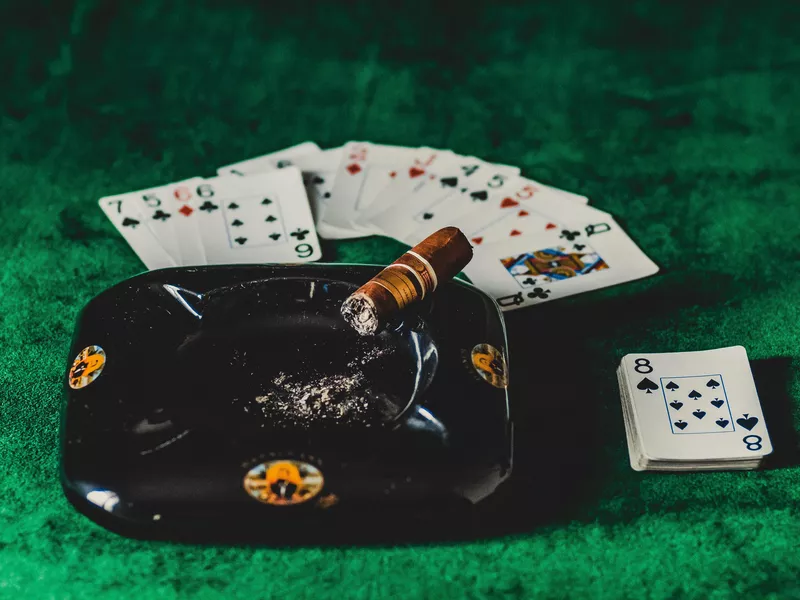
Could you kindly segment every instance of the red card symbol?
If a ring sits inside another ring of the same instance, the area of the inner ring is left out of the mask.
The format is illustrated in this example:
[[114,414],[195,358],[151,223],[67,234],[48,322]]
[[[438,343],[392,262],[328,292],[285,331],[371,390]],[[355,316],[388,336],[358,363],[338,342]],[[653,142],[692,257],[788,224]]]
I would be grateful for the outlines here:
[[352,175],[359,173],[362,169],[358,164],[354,163],[353,163],[346,167],[347,171]]
[[521,235],[522,232],[518,230],[514,229],[510,232],[509,236],[517,236]]
[[184,186],[180,186],[174,190],[173,194],[176,199],[180,201],[184,202],[188,201],[191,197],[191,192],[188,188]]
[[503,208],[507,208],[519,205],[519,202],[516,201],[509,197],[507,197],[502,200],[500,207]]
[[472,238],[472,240],[471,241],[475,243],[477,245],[481,244],[483,239],[482,237],[475,237],[477,238]]
[[183,205],[178,211],[187,217],[191,215],[194,211],[191,207],[187,205]]
[[391,171],[389,174],[391,178],[395,178],[397,174],[397,172],[395,171]]
[[518,216],[522,217],[530,215],[529,214],[528,212],[524,210],[520,210],[518,214]]
[[548,223],[545,228],[547,229],[547,230],[556,228],[557,226],[557,225],[552,223]]
[[414,178],[424,174],[425,172],[424,170],[417,167],[411,167],[409,170],[409,177]]

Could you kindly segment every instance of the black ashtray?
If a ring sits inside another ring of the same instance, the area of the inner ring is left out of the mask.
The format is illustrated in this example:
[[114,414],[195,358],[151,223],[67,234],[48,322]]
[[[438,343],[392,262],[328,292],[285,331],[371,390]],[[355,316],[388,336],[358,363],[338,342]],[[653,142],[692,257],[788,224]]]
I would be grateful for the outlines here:
[[62,484],[74,507],[106,528],[135,537],[205,540],[236,539],[272,543],[358,539],[366,531],[374,533],[409,520],[449,518],[488,497],[511,472],[512,432],[507,394],[506,340],[502,318],[493,300],[472,286],[454,280],[378,336],[361,338],[339,317],[340,302],[381,268],[368,266],[307,265],[303,266],[238,266],[168,269],[136,276],[98,295],[81,312],[70,351],[62,423]]

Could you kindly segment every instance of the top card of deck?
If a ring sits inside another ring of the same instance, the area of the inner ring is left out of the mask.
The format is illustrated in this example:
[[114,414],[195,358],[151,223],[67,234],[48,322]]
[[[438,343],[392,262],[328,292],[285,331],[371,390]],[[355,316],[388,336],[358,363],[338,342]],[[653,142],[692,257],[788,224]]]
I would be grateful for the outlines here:
[[644,455],[651,460],[706,460],[759,458],[771,453],[772,448],[745,349],[739,346],[708,351],[654,354],[632,354],[625,356],[622,362],[632,397],[633,415]]

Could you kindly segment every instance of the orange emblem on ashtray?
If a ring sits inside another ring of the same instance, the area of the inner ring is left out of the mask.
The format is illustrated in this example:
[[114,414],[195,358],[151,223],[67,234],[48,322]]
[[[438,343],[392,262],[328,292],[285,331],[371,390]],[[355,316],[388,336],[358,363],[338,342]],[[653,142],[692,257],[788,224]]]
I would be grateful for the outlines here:
[[488,344],[478,344],[471,350],[471,361],[478,374],[486,381],[495,387],[502,388],[506,388],[508,384],[508,368],[504,357],[502,353],[494,347]]
[[80,389],[87,386],[100,376],[105,365],[106,357],[104,350],[99,346],[93,345],[85,348],[80,352],[74,360],[68,374],[68,378],[69,386],[74,389]]
[[314,466],[305,462],[287,459],[271,461],[257,465],[250,469],[244,477],[244,487],[248,494],[259,501],[267,504],[281,506],[299,504],[314,498],[322,489],[324,484],[324,479],[321,472]]

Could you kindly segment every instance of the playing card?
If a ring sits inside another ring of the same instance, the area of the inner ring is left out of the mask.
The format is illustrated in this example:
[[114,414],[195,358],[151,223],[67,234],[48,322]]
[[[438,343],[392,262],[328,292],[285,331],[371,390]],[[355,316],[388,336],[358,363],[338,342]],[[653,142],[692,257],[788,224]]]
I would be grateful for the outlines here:
[[198,207],[198,224],[209,264],[248,263],[292,263],[319,260],[321,253],[300,172],[296,167],[288,167],[274,172],[244,177],[233,176],[212,178],[205,181],[205,197]]
[[479,203],[489,198],[488,190],[501,188],[505,182],[517,175],[518,169],[501,165],[491,165],[473,157],[457,157],[456,166],[437,174],[434,182],[425,186],[418,192],[400,202],[395,203],[371,219],[372,226],[388,235],[412,245],[441,227],[449,225],[449,221],[471,208],[470,203]]
[[624,357],[620,367],[623,381],[627,381],[629,404],[629,419],[634,428],[641,455],[647,461],[721,461],[742,460],[752,464],[755,460],[771,453],[772,448],[745,349],[740,346],[696,352],[649,354],[632,354]]
[[570,226],[518,237],[512,237],[505,241],[476,246],[473,258],[464,271],[475,285],[496,299],[502,310],[513,310],[525,306],[589,291],[641,278],[657,272],[658,268],[636,245],[610,217],[602,221]]
[[177,266],[178,262],[163,248],[153,232],[146,223],[151,211],[159,207],[154,200],[143,200],[129,194],[100,198],[99,203],[101,208],[143,263],[150,270]]
[[183,266],[194,266],[207,264],[203,244],[197,224],[197,203],[204,193],[203,179],[199,177],[164,187],[161,196],[163,204],[170,209],[172,216],[170,224],[172,228],[168,233],[174,236],[179,258],[179,264]]
[[364,236],[368,233],[358,229],[356,223],[357,213],[367,208],[378,192],[390,182],[399,165],[411,164],[416,159],[423,161],[427,160],[430,154],[430,149],[411,148],[374,144],[367,142],[349,142],[344,146],[342,160],[337,170],[333,189],[318,224],[319,233],[324,237],[337,239]]
[[333,184],[342,155],[342,148],[340,147],[298,157],[293,159],[294,165],[301,170],[309,202],[315,222],[319,220],[333,188]]
[[320,146],[313,142],[308,141],[261,156],[218,168],[217,173],[220,175],[233,175],[242,176],[268,172],[288,166],[291,166],[296,158],[307,155],[321,152]]

